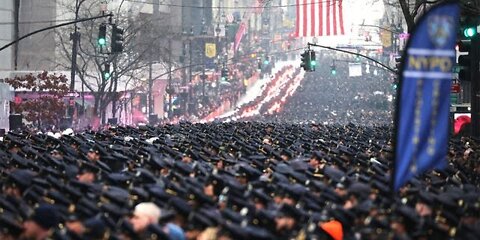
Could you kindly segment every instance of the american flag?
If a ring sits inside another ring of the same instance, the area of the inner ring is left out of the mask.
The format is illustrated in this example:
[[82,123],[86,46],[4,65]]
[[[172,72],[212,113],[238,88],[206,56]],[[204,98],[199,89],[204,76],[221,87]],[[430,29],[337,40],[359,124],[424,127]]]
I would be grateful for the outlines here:
[[296,36],[301,37],[344,35],[343,12],[343,0],[296,0],[296,11],[297,15],[296,22]]
[[238,30],[235,37],[234,48],[235,53],[237,50],[238,52],[239,45],[240,47],[240,43],[246,31],[246,23],[244,22],[242,22],[239,26]]

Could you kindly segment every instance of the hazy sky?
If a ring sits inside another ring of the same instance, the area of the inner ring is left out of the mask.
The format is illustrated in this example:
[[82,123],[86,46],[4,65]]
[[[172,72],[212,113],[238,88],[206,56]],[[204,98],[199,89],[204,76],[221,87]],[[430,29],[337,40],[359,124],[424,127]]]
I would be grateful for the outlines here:
[[[385,10],[383,2],[378,0],[344,0],[344,20],[345,36],[339,37],[322,37],[318,39],[318,43],[323,44],[330,45],[339,43],[344,44],[355,42],[354,39],[358,38],[358,26],[362,24],[376,25],[378,24],[378,20],[382,18]],[[378,31],[378,29],[372,28],[371,31],[374,32]]]

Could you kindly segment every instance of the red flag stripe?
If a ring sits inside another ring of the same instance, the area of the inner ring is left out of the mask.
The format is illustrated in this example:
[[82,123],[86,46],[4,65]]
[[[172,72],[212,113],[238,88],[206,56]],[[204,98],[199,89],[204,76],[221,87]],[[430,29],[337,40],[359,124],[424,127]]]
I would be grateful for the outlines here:
[[296,0],[297,6],[296,11],[297,15],[296,24],[296,36],[300,37],[317,36],[323,36],[344,35],[345,33],[344,29],[343,8],[343,0]]
[[309,21],[307,17],[307,0],[303,0],[303,36],[307,36],[307,25]]
[[344,33],[343,16],[343,0],[339,0],[339,18],[340,30],[340,34],[342,35],[346,34]]
[[327,24],[326,35],[329,36],[330,34],[330,18],[331,4],[330,0],[327,0],[326,3],[327,7],[326,11],[327,9],[326,24]]
[[[318,35],[323,35],[323,0],[319,2],[318,3],[319,23],[319,30]],[[314,34],[313,36],[315,36]]]
[[242,22],[240,25],[235,37],[234,47],[234,51],[237,51],[240,45],[240,43],[246,31],[246,24]]
[[314,36],[316,31],[315,23],[316,25],[315,17],[316,19],[315,10],[315,2],[313,1],[309,3],[309,4],[311,8],[310,11],[311,9],[311,19],[313,19],[311,26],[311,35]]
[[296,17],[297,15],[296,20],[296,30],[295,34],[297,38],[298,37],[300,36],[299,32],[300,34],[300,9],[299,4],[300,6],[300,0],[296,0]]

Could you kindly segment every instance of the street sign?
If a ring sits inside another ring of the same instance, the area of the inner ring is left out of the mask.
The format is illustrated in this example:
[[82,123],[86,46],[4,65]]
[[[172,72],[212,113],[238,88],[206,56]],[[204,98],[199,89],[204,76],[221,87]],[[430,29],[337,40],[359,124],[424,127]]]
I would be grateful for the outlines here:
[[214,43],[205,43],[205,53],[206,57],[211,58],[215,57],[216,55],[216,44]]
[[383,30],[381,33],[381,41],[382,45],[384,48],[388,48],[392,46],[392,33],[388,31]]

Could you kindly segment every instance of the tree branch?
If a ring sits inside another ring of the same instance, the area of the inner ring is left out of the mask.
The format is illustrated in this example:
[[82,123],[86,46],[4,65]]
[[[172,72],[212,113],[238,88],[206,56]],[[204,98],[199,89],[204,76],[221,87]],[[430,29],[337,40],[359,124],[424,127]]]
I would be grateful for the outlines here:
[[409,6],[406,1],[407,0],[399,0],[400,5],[406,22],[407,24],[408,32],[412,31],[415,24],[414,20],[414,16],[411,15],[410,11]]

